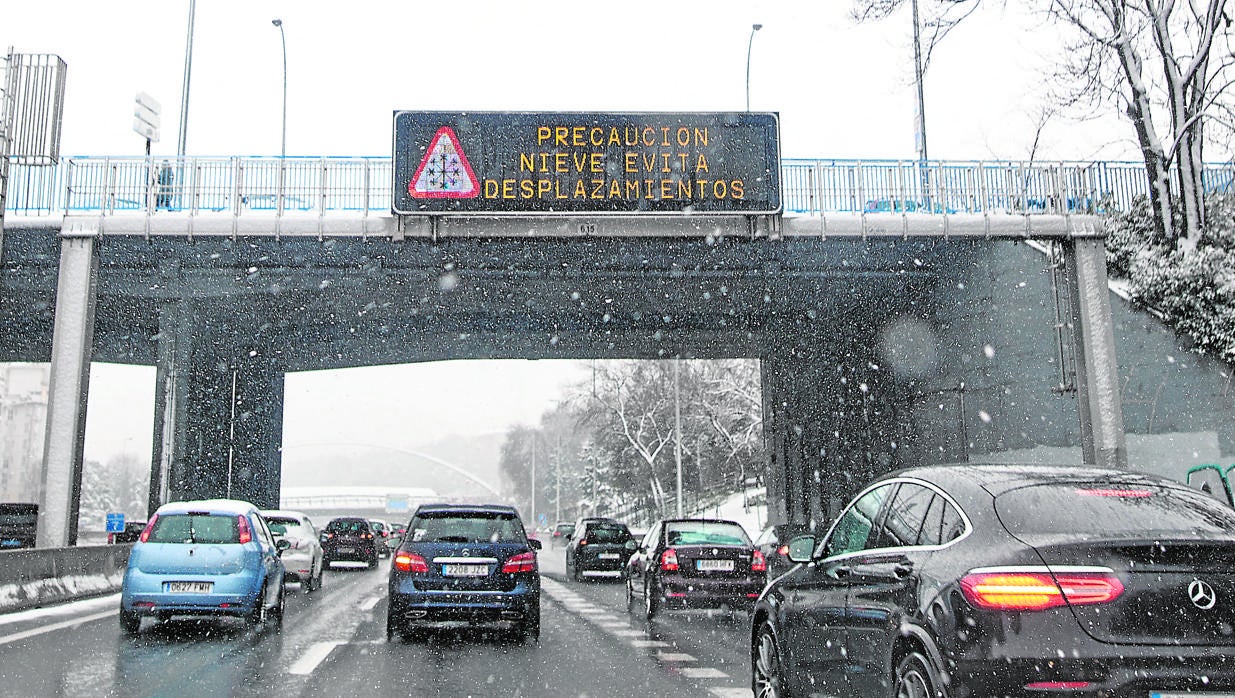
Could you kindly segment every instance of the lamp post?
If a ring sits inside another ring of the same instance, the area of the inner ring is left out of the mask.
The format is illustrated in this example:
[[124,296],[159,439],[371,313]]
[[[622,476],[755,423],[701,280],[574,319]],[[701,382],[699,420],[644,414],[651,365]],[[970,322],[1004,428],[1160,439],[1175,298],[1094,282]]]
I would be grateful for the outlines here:
[[272,20],[272,24],[279,29],[280,33],[282,47],[283,69],[282,120],[282,136],[280,156],[286,158],[286,135],[287,113],[287,60],[286,43],[282,20],[278,18]]
[[923,201],[930,211],[928,162],[926,128],[924,110],[924,90],[923,83],[924,71],[921,48],[919,4],[918,0],[912,0],[913,33],[916,89],[917,93],[917,112],[915,142],[917,148]]
[[182,82],[182,91],[177,144],[177,156],[180,166],[183,166],[183,159],[186,149],[187,127],[192,60],[196,0],[190,0],[189,9],[183,77]]
[[748,44],[748,51],[746,63],[746,103],[745,110],[750,112],[750,74],[751,52],[753,44],[753,40],[755,33],[762,28],[762,24],[756,23],[752,27],[749,37]]

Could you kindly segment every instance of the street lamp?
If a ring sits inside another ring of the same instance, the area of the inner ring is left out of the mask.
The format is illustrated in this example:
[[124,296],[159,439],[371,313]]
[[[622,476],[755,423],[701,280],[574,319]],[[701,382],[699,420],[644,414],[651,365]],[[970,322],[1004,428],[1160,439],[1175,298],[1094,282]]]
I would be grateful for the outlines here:
[[190,0],[189,9],[182,88],[181,105],[179,120],[177,151],[178,161],[182,167],[186,148],[189,101],[192,60],[196,0]]
[[282,133],[281,152],[281,158],[286,158],[286,134],[287,112],[287,60],[286,43],[282,20],[278,18],[272,20],[272,24],[279,29],[282,45],[283,73]]
[[752,27],[749,37],[748,44],[748,51],[746,65],[746,111],[750,112],[750,74],[751,50],[755,33],[762,28],[762,24],[756,23]]

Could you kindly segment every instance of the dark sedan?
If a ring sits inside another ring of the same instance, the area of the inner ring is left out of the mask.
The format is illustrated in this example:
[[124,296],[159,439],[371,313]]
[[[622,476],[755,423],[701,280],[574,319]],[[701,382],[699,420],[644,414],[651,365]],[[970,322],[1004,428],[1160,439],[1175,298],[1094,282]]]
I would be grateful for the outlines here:
[[982,697],[1011,696],[1229,697],[1235,694],[1235,511],[1183,484],[1143,474],[1076,466],[965,465],[912,468],[877,479],[851,502],[819,545],[809,535],[790,542],[790,558],[801,564],[768,585],[751,616],[752,689],[760,698],[806,694]]
[[613,577],[619,578],[624,574],[626,565],[634,549],[631,533],[625,524],[609,520],[591,520],[583,523],[581,529],[576,529],[577,535],[573,536],[566,548],[565,555],[567,575],[576,582],[590,576]]
[[766,565],[762,554],[755,548],[741,525],[731,521],[715,519],[666,519],[653,524],[628,562],[626,588],[628,608],[641,608],[646,619],[651,620],[663,609],[713,608],[726,607],[744,610],[752,606],[766,580]]
[[320,541],[323,551],[323,566],[328,567],[334,562],[342,561],[363,562],[371,568],[377,565],[380,552],[379,546],[383,546],[369,521],[361,517],[338,517],[329,522],[320,535]]

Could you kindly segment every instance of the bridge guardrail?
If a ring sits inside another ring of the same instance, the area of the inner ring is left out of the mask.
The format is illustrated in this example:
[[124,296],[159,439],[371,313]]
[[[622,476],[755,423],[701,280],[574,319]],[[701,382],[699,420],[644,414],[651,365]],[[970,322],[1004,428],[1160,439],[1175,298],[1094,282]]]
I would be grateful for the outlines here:
[[[103,215],[175,212],[197,215],[323,215],[334,212],[390,215],[392,164],[390,157],[207,157],[167,158],[78,156],[63,158],[54,168],[11,163],[7,212],[14,215],[48,216],[97,211]],[[782,190],[786,214],[889,212],[1024,214],[1099,213],[1129,209],[1135,199],[1149,192],[1143,164],[1132,162],[930,161],[924,165],[916,161],[826,159],[786,159],[782,161]],[[1212,164],[1205,168],[1204,180],[1209,191],[1231,191],[1235,178],[1232,164]]]

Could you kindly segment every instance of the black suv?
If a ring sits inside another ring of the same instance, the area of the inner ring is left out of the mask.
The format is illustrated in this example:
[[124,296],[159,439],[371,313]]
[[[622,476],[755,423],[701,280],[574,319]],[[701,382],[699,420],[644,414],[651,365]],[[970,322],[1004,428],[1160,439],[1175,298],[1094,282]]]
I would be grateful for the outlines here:
[[362,517],[339,517],[330,521],[320,534],[320,540],[323,551],[323,566],[328,567],[332,562],[343,561],[365,562],[369,567],[377,566],[380,550],[379,545],[384,547],[368,520]]
[[573,535],[566,548],[566,571],[572,580],[581,581],[586,576],[598,576],[622,578],[628,560],[636,547],[631,534],[626,525],[611,519],[595,518],[584,518],[577,523]]

